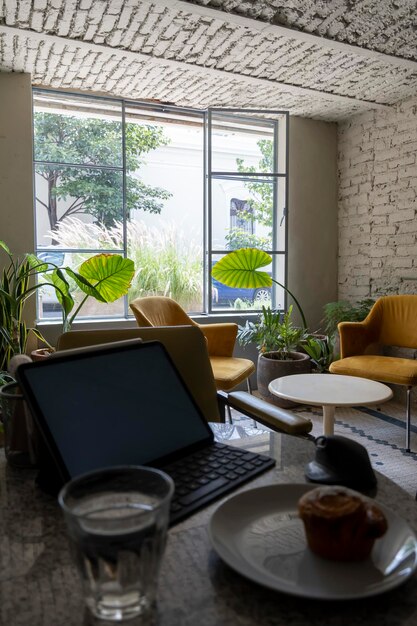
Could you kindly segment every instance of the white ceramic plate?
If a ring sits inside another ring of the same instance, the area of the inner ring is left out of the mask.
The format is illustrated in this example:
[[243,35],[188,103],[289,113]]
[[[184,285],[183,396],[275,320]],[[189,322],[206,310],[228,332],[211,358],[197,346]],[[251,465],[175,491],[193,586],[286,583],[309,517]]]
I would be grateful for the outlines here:
[[371,555],[367,560],[357,563],[334,562],[317,557],[307,547],[303,525],[297,514],[297,503],[300,497],[315,486],[303,484],[272,485],[239,493],[224,502],[215,512],[210,520],[209,531],[211,542],[218,555],[233,569],[248,578],[271,589],[302,597],[328,600],[360,598],[379,594],[398,586],[410,577],[417,567],[417,538],[406,522],[390,510],[378,503],[388,520],[388,532],[376,542]]

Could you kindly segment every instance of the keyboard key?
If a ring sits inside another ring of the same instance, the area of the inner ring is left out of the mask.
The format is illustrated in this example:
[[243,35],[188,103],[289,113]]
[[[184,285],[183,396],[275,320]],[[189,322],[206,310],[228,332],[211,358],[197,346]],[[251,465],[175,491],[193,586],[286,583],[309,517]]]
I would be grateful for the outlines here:
[[207,478],[205,477],[201,477],[195,481],[199,483],[199,485],[204,485],[210,482],[211,481]]
[[183,497],[182,497],[180,501],[183,506],[186,506],[210,494],[224,486],[228,484],[228,482],[224,477],[220,477],[215,480],[206,485],[205,485]]
[[242,455],[242,459],[243,459],[246,461],[251,461],[257,458],[257,455],[253,453],[247,452],[246,453]]

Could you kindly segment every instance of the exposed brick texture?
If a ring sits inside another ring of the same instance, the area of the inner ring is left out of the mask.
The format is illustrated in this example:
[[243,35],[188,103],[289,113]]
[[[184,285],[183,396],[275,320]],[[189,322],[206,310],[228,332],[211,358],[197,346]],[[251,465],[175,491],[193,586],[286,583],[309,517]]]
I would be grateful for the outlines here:
[[388,293],[417,293],[417,96],[399,104],[390,112],[372,112],[357,116],[339,125],[339,298],[353,301],[368,296],[376,297]]
[[245,1],[239,0],[185,0],[192,3],[210,7],[294,29],[300,30],[324,37],[393,55],[417,60],[417,50],[415,36],[415,30],[417,7],[415,0],[348,0],[294,0],[290,1],[268,0]]

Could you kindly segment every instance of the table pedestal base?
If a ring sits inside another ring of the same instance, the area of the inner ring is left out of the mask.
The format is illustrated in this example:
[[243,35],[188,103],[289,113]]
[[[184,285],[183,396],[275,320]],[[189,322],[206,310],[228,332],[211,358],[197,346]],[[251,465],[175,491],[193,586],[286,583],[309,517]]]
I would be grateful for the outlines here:
[[326,437],[334,434],[334,424],[335,406],[329,405],[323,405],[323,433]]

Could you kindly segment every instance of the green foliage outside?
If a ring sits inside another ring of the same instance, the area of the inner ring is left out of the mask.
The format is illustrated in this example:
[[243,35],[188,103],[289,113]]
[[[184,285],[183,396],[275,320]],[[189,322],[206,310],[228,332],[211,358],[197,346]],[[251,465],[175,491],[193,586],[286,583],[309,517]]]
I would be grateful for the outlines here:
[[[55,229],[58,223],[68,217],[83,213],[87,213],[93,216],[96,222],[110,227],[115,221],[123,219],[122,182],[122,172],[96,166],[122,166],[122,127],[120,122],[51,113],[35,112],[34,118],[35,152],[35,160],[46,161],[52,164],[36,164],[36,173],[47,182],[47,194],[42,198],[38,192],[36,200],[47,211],[51,230]],[[150,125],[140,125],[131,123],[126,125],[125,143],[126,147],[126,209],[128,218],[133,209],[138,209],[152,213],[160,213],[164,202],[171,194],[162,188],[150,186],[129,174],[137,171],[143,162],[141,157],[162,145],[166,145],[169,141],[163,135],[163,129]],[[58,206],[60,201],[67,203],[61,213]]]
[[[251,194],[251,198],[248,202],[250,210],[241,210],[238,216],[247,220],[253,219],[255,221],[272,229],[273,223],[273,216],[272,212],[273,206],[273,185],[261,181],[259,182],[246,182],[245,186]],[[266,139],[256,142],[262,154],[262,157],[257,167],[245,165],[243,159],[236,159],[238,172],[247,174],[262,173],[270,173],[274,171],[274,157],[273,152],[274,142],[271,140]]]
[[[244,185],[248,191],[250,196],[246,201],[246,206],[236,210],[236,215],[237,219],[262,225],[271,229],[268,236],[258,236],[254,233],[250,233],[239,227],[230,228],[225,236],[226,244],[226,248],[230,250],[236,250],[242,248],[256,248],[266,250],[271,248],[272,244],[273,209],[273,185],[260,180],[259,182],[245,182]],[[247,166],[241,158],[236,158],[237,168],[238,172],[248,175],[258,173],[272,173],[274,168],[273,159],[273,150],[274,142],[271,140],[259,140],[257,144],[262,154],[262,157],[257,166]]]
[[270,238],[264,237],[259,237],[255,234],[249,233],[241,228],[232,228],[225,234],[226,246],[227,250],[234,250],[251,247],[265,250],[270,249],[271,245]]
[[[153,228],[140,221],[129,221],[126,226],[127,232],[128,254],[135,264],[135,274],[129,292],[129,300],[148,295],[164,295],[173,298],[188,311],[201,310],[203,277],[202,262],[203,256],[201,247],[190,232],[185,233],[174,224],[159,220],[157,228]],[[88,247],[91,242],[96,241],[107,248],[121,249],[123,245],[123,224],[119,221],[110,227],[94,224],[86,224],[77,218],[71,218],[60,224],[55,236],[61,246],[71,248]],[[73,257],[76,267],[87,258],[87,254],[78,253]]]

